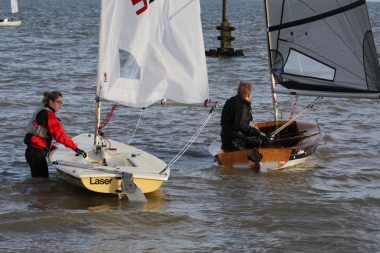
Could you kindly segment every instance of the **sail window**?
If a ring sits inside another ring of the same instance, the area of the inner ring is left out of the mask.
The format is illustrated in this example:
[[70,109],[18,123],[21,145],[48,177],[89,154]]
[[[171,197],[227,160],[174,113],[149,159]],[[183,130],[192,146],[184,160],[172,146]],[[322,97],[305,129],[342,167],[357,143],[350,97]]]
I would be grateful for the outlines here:
[[122,78],[135,79],[140,79],[140,67],[137,62],[133,55],[126,51],[119,49],[120,65],[120,77]]
[[328,80],[333,81],[335,74],[335,69],[316,60],[312,58],[293,49],[290,49],[289,55],[284,67],[284,73],[291,74],[295,75]]

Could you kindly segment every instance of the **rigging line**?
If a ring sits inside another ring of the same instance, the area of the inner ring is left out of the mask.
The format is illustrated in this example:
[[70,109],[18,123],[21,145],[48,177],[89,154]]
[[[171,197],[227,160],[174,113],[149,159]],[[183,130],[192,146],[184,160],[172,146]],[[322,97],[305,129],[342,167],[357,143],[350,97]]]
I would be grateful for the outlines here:
[[303,110],[299,113],[291,120],[290,120],[273,132],[269,135],[273,136],[277,134],[282,130],[293,122],[299,117],[314,106],[314,104],[321,100],[324,97],[318,97],[314,102],[310,104]]
[[[292,105],[288,106],[284,108],[287,108],[285,112],[284,111],[285,116],[288,112],[288,111],[292,109]],[[282,111],[281,113],[283,113]]]
[[199,135],[200,133],[206,125],[208,121],[211,116],[209,114],[209,116],[206,120],[197,131],[184,147],[170,163],[169,161],[169,166],[170,166],[176,162],[188,149],[195,140]]
[[200,132],[203,128],[202,126],[200,129],[200,131],[198,131],[184,147],[170,163],[169,161],[168,167],[169,167],[175,163],[188,149],[192,144],[198,136]]
[[90,110],[92,113],[92,105],[96,103],[96,99],[95,97],[90,106]]
[[303,110],[299,113],[291,120],[290,120],[282,126],[273,132],[271,135],[272,136],[276,135],[278,133],[293,122],[299,117],[305,113],[307,111],[312,108],[314,104],[323,98],[324,97],[318,97],[314,102],[310,104]]
[[110,121],[117,106],[117,104],[115,104],[110,111],[106,117],[103,121],[99,128],[99,130],[103,130],[105,127],[109,122]]
[[293,104],[293,106],[291,114],[289,120],[291,119],[294,113],[295,109],[298,99],[299,96],[297,95]]
[[290,120],[283,125],[279,128],[270,134],[270,136],[273,136],[277,134],[282,130],[288,126],[293,122],[299,117],[305,113],[306,111],[310,109],[310,107],[307,107],[298,114],[291,120]]
[[[283,112],[280,110],[281,115],[287,113],[291,106],[288,106],[288,102],[292,100],[293,100],[293,98],[289,98],[289,99],[282,101],[277,101],[278,105],[279,105],[278,107],[280,108],[280,104],[282,108],[285,108],[290,107],[284,112]],[[271,121],[271,120],[273,117],[273,109],[269,111],[270,114],[267,121]],[[281,119],[283,119],[283,116],[281,116]]]
[[126,144],[129,145],[133,138],[137,130],[140,120],[142,116],[142,114],[145,109],[146,108],[142,108],[140,112],[140,115],[137,123],[133,133],[128,143]]
[[[290,114],[289,120],[291,120],[293,115],[294,115],[295,108],[297,103],[298,99],[299,96],[297,95],[293,104],[292,110]],[[288,132],[289,128],[286,128],[285,133],[286,134]]]
[[214,107],[212,107],[209,113],[209,115],[198,130],[196,132],[185,145],[182,149],[167,165],[159,174],[162,174],[168,168],[176,162],[188,149],[199,135],[206,125],[210,119],[214,111]]
[[111,143],[105,135],[104,133],[101,135],[100,136],[101,139],[100,140],[102,143],[103,146],[105,141],[106,143],[107,141],[108,145],[108,147],[107,144],[104,145],[107,146],[108,148],[112,148],[111,145]]
[[195,0],[191,0],[179,10],[171,16],[169,17],[169,21],[170,20],[185,8],[191,3]]

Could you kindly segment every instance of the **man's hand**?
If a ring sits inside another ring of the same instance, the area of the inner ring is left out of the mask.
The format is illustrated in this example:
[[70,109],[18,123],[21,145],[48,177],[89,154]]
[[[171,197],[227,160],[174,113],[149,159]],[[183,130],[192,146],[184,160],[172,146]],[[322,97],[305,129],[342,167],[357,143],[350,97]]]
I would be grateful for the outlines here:
[[266,134],[262,132],[261,131],[259,137],[264,143],[268,143],[269,140]]

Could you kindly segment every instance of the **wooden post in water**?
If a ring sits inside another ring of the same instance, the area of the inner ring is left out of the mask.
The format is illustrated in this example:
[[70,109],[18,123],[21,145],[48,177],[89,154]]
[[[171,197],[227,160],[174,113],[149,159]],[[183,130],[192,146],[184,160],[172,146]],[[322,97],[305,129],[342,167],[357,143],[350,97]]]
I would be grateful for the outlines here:
[[244,50],[235,50],[232,46],[232,41],[236,39],[232,36],[232,31],[236,30],[235,29],[228,20],[227,17],[227,0],[223,0],[222,17],[222,22],[220,26],[217,26],[217,30],[220,30],[220,34],[221,35],[216,38],[221,41],[220,46],[221,47],[216,50],[211,49],[208,51],[206,51],[206,56],[216,57],[223,56],[244,56],[243,51]]

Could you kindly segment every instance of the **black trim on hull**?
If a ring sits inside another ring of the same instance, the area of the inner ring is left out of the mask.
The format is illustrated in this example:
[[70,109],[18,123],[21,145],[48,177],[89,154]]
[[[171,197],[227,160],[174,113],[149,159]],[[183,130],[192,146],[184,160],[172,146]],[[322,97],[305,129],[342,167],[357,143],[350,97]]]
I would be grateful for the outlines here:
[[66,172],[61,171],[63,170],[58,169],[57,170],[63,174],[68,176],[73,179],[78,181],[78,182],[82,183],[81,179],[66,173]]
[[292,155],[291,153],[289,161],[291,160],[295,160],[305,158],[310,156],[314,154],[317,148],[318,144],[319,143],[312,145],[306,148],[302,149],[305,152],[300,153],[300,150],[292,150]]
[[[66,182],[77,187],[87,189],[83,184],[82,180],[81,179],[71,175],[57,168],[56,169],[65,182]],[[70,178],[69,179],[69,180],[65,178],[66,177]]]

